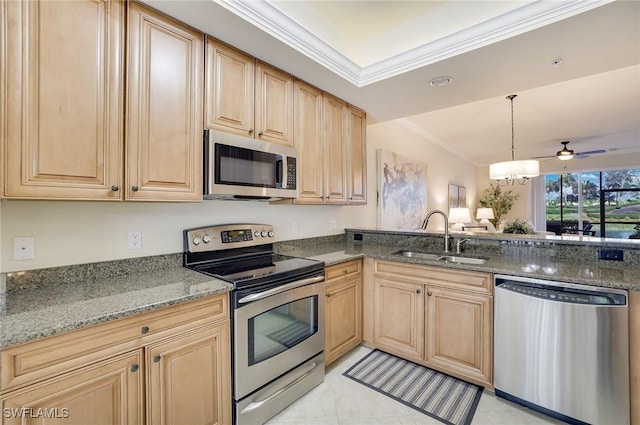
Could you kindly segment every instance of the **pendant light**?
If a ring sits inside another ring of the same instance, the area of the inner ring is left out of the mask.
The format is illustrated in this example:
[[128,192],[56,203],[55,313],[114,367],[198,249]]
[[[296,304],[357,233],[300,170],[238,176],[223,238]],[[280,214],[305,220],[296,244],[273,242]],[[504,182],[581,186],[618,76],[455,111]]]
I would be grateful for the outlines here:
[[506,97],[511,103],[511,161],[502,162],[491,164],[489,170],[491,180],[498,180],[499,184],[514,185],[516,182],[522,185],[526,184],[530,178],[539,176],[539,162],[536,160],[515,160],[514,133],[513,99],[518,96],[514,94]]

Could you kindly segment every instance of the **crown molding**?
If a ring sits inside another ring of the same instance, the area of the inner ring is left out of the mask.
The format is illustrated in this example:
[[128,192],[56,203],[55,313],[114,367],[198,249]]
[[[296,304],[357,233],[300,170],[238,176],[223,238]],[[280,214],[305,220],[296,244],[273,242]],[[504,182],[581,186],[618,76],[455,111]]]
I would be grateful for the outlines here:
[[407,72],[483,47],[613,2],[613,0],[534,1],[515,10],[435,41],[368,66],[362,67],[319,38],[266,1],[214,0],[218,4],[268,34],[301,53],[358,87],[363,87],[392,77]]

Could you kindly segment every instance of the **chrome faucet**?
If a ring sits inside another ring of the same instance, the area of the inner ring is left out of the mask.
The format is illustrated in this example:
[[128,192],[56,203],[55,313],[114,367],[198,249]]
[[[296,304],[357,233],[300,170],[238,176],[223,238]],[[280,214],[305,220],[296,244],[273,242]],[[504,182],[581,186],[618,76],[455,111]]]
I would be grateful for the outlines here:
[[456,254],[461,254],[461,244],[470,240],[471,239],[461,239],[456,242]]
[[432,215],[437,213],[442,215],[445,222],[444,249],[445,254],[450,252],[449,247],[449,227],[448,218],[447,214],[443,211],[439,210],[433,210],[428,212],[422,224],[422,229],[426,229],[429,220]]

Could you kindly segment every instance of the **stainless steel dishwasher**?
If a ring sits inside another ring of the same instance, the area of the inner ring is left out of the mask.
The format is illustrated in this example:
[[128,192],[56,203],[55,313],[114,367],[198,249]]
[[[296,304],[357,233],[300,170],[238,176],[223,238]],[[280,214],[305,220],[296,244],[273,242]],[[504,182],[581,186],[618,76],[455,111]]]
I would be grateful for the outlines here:
[[570,423],[602,425],[628,425],[630,421],[628,322],[627,291],[526,278],[495,275],[494,355],[494,384],[497,395]]

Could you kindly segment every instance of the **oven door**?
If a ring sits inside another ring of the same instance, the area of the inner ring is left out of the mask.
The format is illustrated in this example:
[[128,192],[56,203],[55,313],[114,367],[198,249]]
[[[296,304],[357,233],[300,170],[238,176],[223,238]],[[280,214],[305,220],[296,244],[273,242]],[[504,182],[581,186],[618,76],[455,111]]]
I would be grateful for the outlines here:
[[234,318],[234,397],[237,401],[323,351],[325,343],[324,321],[325,307],[325,296],[324,275],[307,278],[264,291],[245,295],[239,289],[234,296],[235,301]]

